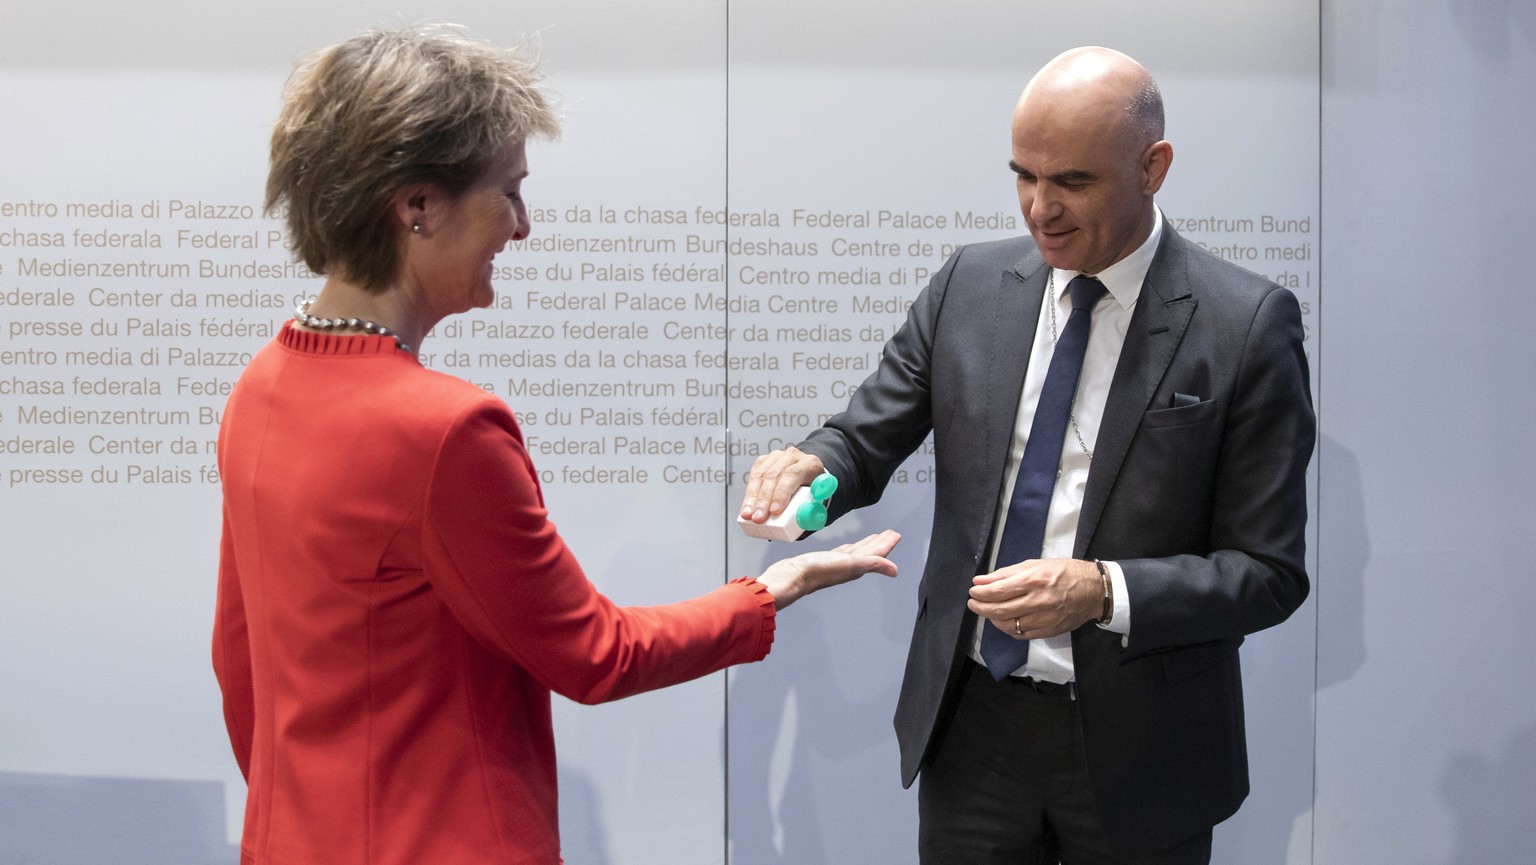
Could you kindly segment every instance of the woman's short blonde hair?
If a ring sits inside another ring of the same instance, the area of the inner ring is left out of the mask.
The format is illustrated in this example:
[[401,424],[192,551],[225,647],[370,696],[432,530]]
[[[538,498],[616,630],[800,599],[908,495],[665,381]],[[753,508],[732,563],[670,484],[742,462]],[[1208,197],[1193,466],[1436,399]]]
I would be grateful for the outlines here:
[[292,250],[314,273],[339,275],[371,291],[382,291],[396,274],[398,263],[397,235],[391,226],[393,197],[401,190],[419,183],[438,184],[455,198],[486,171],[508,142],[559,134],[558,122],[542,89],[537,64],[512,51],[469,39],[451,28],[412,28],[389,32],[369,32],[327,48],[298,64],[285,89],[284,103],[272,137],[265,204],[266,213],[284,212]]

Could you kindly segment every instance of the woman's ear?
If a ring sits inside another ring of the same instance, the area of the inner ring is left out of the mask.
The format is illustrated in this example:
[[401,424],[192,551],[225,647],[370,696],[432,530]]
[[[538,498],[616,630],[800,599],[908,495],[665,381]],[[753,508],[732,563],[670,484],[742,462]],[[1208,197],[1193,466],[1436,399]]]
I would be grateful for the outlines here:
[[407,232],[424,236],[430,233],[434,227],[433,221],[440,216],[441,205],[444,199],[440,190],[428,184],[418,184],[403,189],[396,194],[393,200],[393,213],[398,223]]

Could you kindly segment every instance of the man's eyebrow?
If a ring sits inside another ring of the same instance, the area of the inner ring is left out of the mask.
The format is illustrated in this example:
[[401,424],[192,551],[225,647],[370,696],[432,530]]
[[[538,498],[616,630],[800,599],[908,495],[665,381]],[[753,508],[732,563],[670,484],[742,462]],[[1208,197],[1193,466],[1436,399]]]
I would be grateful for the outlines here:
[[1097,175],[1089,171],[1078,169],[1071,169],[1051,175],[1050,178],[1053,182],[1060,184],[1072,184],[1088,182],[1097,179]]
[[[1078,184],[1097,180],[1097,175],[1089,171],[1081,169],[1069,169],[1058,173],[1050,175],[1048,179],[1057,184]],[[1033,178],[1034,174],[1021,166],[1011,158],[1008,163],[1010,169],[1021,177]]]

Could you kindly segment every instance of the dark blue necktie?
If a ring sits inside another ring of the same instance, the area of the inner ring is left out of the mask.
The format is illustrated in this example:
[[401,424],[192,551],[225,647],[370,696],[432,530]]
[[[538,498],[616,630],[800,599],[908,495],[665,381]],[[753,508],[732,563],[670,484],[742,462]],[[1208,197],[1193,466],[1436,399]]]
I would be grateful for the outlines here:
[[[1041,556],[1047,515],[1059,471],[1061,454],[1088,340],[1092,308],[1107,290],[1096,278],[1079,275],[1068,284],[1073,310],[1059,335],[1036,408],[1025,450],[1020,462],[995,565],[1001,567]],[[983,628],[981,654],[993,679],[1000,681],[1027,662],[1029,641],[1015,639],[994,625]]]

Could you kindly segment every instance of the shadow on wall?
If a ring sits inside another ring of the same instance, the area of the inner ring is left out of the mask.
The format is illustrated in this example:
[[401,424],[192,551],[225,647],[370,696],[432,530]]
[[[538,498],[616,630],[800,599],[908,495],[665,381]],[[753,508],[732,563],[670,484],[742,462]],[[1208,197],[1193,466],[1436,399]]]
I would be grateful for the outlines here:
[[[1294,815],[1288,840],[1278,835],[1255,841],[1287,852],[1281,863],[1315,862],[1315,821],[1319,805],[1329,794],[1318,781],[1316,736],[1318,693],[1351,681],[1364,667],[1366,661],[1364,576],[1371,559],[1372,549],[1360,461],[1356,454],[1333,436],[1320,432],[1315,457],[1318,481],[1317,512],[1312,517],[1318,527],[1316,573],[1312,574],[1317,623],[1313,650],[1315,669],[1310,686],[1308,748],[1305,754],[1250,754],[1255,765],[1293,759],[1306,761],[1306,770],[1313,780],[1312,794],[1303,810]],[[1327,411],[1319,405],[1320,419]]]
[[219,782],[105,778],[0,772],[0,863],[63,865],[228,865],[239,862],[239,846],[227,844],[223,785]]
[[1371,554],[1362,476],[1358,457],[1331,435],[1319,436],[1318,459],[1321,490],[1318,519],[1320,519],[1318,573],[1313,575],[1319,612],[1318,658],[1316,688],[1321,689],[1344,683],[1358,674],[1366,662],[1364,576]]
[[1518,730],[1506,743],[1502,752],[1491,757],[1482,753],[1464,751],[1454,756],[1440,779],[1439,790],[1456,819],[1453,851],[1448,861],[1449,865],[1473,865],[1527,861],[1536,847],[1536,827],[1532,820],[1532,782],[1536,777],[1536,722]]
[[1243,652],[1250,767],[1257,786],[1265,779],[1285,781],[1287,796],[1277,796],[1257,787],[1235,819],[1218,828],[1218,838],[1229,841],[1222,849],[1234,858],[1212,860],[1255,865],[1313,862],[1312,830],[1316,800],[1315,735],[1317,692],[1346,682],[1358,674],[1366,661],[1364,634],[1364,574],[1371,555],[1362,478],[1357,456],[1333,437],[1321,433],[1315,457],[1319,489],[1315,520],[1318,546],[1311,601],[1297,615],[1305,615],[1316,605],[1316,627],[1307,646],[1297,642],[1306,631],[1297,623],[1282,624],[1276,632],[1253,635]]
[[801,546],[746,541],[738,553],[757,557],[758,571],[778,557],[842,543],[889,526],[905,538],[893,555],[902,573],[894,583],[877,576],[800,601],[779,620],[773,651],[766,662],[735,668],[730,674],[729,809],[730,861],[747,865],[824,865],[852,861],[899,864],[915,861],[915,791],[903,790],[899,782],[899,760],[891,722],[915,610],[917,584],[922,573],[933,505],[932,486],[891,486],[881,504],[844,516],[835,526]]

